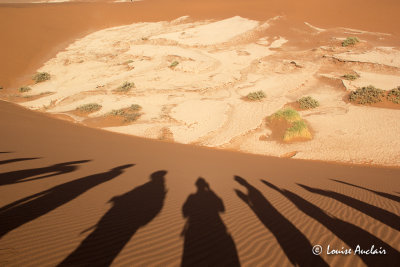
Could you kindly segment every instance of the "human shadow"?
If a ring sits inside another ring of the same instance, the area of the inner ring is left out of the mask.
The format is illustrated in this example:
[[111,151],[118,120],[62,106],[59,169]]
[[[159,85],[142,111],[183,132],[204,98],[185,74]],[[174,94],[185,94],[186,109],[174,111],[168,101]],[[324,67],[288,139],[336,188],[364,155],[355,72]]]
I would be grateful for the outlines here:
[[345,204],[387,225],[400,232],[400,217],[388,211],[375,206],[345,195],[336,192],[309,187],[301,184],[297,184],[306,190],[313,193],[319,194],[324,196],[329,197]]
[[0,209],[0,238],[9,232],[23,225],[40,217],[65,204],[94,187],[100,184],[108,181],[122,174],[124,169],[134,166],[132,163],[114,168],[108,171],[84,177],[62,184],[19,200],[5,206]]
[[100,220],[95,227],[95,230],[85,238],[77,248],[65,259],[57,266],[110,266],[113,261],[139,228],[144,226],[157,216],[162,209],[167,191],[165,187],[165,176],[168,172],[163,170],[152,173],[150,177],[150,181],[122,195],[114,197],[110,200],[112,206]]
[[235,191],[239,198],[249,206],[266,228],[270,230],[277,240],[287,257],[294,266],[330,266],[319,256],[311,255],[312,246],[308,239],[287,219],[278,211],[273,206],[263,195],[258,189],[248,183],[243,177],[235,176],[235,181],[236,181],[247,189],[247,194],[244,193],[238,190]]
[[224,205],[222,199],[217,196],[210,188],[205,179],[200,177],[196,182],[197,192],[189,195],[182,208],[183,217],[187,219],[185,226],[181,235],[184,236],[184,246],[181,266],[240,266],[237,250],[234,242],[219,214],[225,211]]
[[333,179],[329,179],[331,180],[340,183],[344,184],[358,188],[363,189],[376,194],[378,195],[394,201],[399,202],[400,202],[400,197],[398,196],[383,192],[377,191],[371,189],[356,185],[346,182],[338,180]]
[[[18,183],[36,180],[45,178],[55,176],[72,172],[78,169],[77,165],[83,163],[89,162],[92,160],[82,160],[76,161],[67,162],[56,164],[46,167],[37,168],[21,170],[13,171],[4,173],[0,173],[0,186],[3,185]],[[30,177],[34,177],[36,178],[26,179]],[[35,177],[39,175],[43,176]]]
[[355,253],[357,246],[364,250],[370,250],[372,246],[378,251],[382,251],[384,248],[386,254],[377,254],[373,255],[361,254],[357,254],[367,266],[398,266],[398,262],[400,262],[400,253],[388,244],[371,234],[367,231],[353,224],[347,222],[335,217],[332,215],[327,213],[318,207],[292,192],[284,189],[281,189],[270,183],[264,180],[261,181],[265,184],[280,193],[293,203],[296,207],[304,213],[313,218],[323,225],[343,241],[352,249],[352,253]]
[[0,165],[11,163],[15,162],[24,161],[38,159],[40,158],[14,158],[16,159],[12,159],[0,161]]

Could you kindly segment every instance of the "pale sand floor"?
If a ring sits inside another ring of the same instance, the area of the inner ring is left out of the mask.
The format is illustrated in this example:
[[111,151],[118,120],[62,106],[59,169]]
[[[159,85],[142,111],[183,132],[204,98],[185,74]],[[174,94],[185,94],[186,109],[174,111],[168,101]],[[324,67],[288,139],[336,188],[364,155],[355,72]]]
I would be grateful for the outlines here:
[[[82,104],[97,103],[103,105],[99,111],[92,113],[88,117],[100,117],[115,109],[125,108],[133,104],[142,105],[142,116],[133,124],[104,128],[111,131],[157,139],[164,138],[164,131],[170,133],[167,139],[184,144],[191,143],[265,155],[280,156],[290,154],[297,158],[400,166],[400,123],[400,110],[352,105],[343,100],[351,89],[372,84],[387,91],[400,85],[400,52],[397,47],[387,47],[383,44],[393,36],[383,33],[375,33],[343,28],[323,29],[308,23],[288,29],[284,17],[275,17],[263,22],[247,19],[238,16],[223,20],[194,21],[188,17],[182,17],[175,20],[149,23],[138,23],[98,31],[74,42],[38,70],[49,72],[52,76],[51,80],[30,86],[33,90],[23,95],[36,95],[49,92],[53,93],[21,104],[29,108],[42,110],[52,114],[65,114],[82,123],[87,118],[69,113]],[[320,107],[312,110],[299,112],[313,130],[314,137],[311,141],[286,144],[271,140],[262,142],[259,137],[268,136],[271,132],[266,123],[266,117],[288,104],[309,95],[320,101]],[[250,92],[263,90],[267,97],[260,101],[248,101],[243,98]],[[135,82],[135,88],[124,94],[112,92],[126,81]],[[348,36],[356,36],[361,40],[355,47],[341,47],[341,41]],[[281,37],[278,32],[292,31],[303,37],[305,41]],[[351,82],[341,79],[342,74],[357,72],[361,78]],[[175,67],[169,67],[175,61],[180,63]]]

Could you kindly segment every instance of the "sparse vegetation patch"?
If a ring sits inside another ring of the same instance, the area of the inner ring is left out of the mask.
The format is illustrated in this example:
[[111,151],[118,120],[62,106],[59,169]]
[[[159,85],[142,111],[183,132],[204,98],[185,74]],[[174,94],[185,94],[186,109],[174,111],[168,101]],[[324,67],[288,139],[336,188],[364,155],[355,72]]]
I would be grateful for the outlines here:
[[30,91],[32,89],[30,87],[24,86],[26,87],[21,87],[19,88],[19,92],[23,93],[26,92]]
[[264,92],[260,90],[260,91],[253,92],[249,93],[246,97],[248,97],[246,98],[253,101],[257,100],[260,100],[266,97],[265,93]]
[[341,77],[347,80],[355,80],[361,77],[357,74],[346,74]]
[[271,117],[271,119],[282,119],[288,122],[288,123],[296,121],[301,119],[301,117],[297,111],[291,108],[285,108],[274,113]]
[[172,68],[176,67],[179,63],[178,61],[173,61],[169,67]]
[[126,92],[130,91],[130,89],[135,87],[135,84],[132,82],[125,81],[121,86],[114,90],[116,92]]
[[275,113],[271,115],[269,119],[272,124],[278,123],[284,126],[283,136],[280,136],[284,142],[288,142],[296,140],[308,140],[312,139],[312,135],[305,121],[301,117],[297,111],[291,108],[287,108],[280,110]]
[[354,45],[359,42],[358,38],[356,37],[348,37],[342,42],[342,46],[345,47],[346,47],[350,45]]
[[382,101],[384,96],[385,96],[384,90],[379,89],[374,87],[375,86],[370,85],[370,86],[359,88],[356,90],[351,92],[349,96],[349,100],[350,102],[354,102],[358,104],[372,104],[377,103]]
[[137,104],[134,104],[129,107],[123,109],[113,110],[106,115],[114,116],[118,116],[124,118],[124,122],[132,122],[137,120],[141,115],[141,114],[137,112],[141,109],[141,106]]
[[292,123],[292,124],[285,132],[283,137],[283,141],[289,142],[296,138],[312,139],[312,137],[311,133],[308,128],[306,123],[302,120],[300,120]]
[[45,72],[39,72],[34,75],[32,79],[36,82],[34,83],[38,83],[48,80],[50,80],[51,76],[49,73]]
[[400,104],[400,86],[397,86],[399,87],[393,89],[388,92],[387,96],[387,100],[388,100],[396,104]]
[[315,108],[319,106],[319,102],[315,99],[310,96],[306,96],[308,97],[303,97],[296,101],[299,103],[301,109],[311,109]]
[[78,107],[77,106],[77,110],[81,112],[88,113],[94,112],[99,110],[103,107],[99,104],[95,103],[88,103],[90,104],[85,104]]
[[141,109],[141,106],[137,104],[133,104],[128,108],[133,111],[137,111]]

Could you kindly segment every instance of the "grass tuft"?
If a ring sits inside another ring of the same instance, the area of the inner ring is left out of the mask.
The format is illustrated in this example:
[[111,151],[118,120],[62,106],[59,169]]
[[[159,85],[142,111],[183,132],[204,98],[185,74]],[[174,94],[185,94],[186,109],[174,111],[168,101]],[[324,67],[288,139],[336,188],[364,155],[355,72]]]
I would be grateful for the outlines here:
[[351,92],[349,96],[349,100],[350,102],[354,102],[358,104],[371,104],[381,102],[383,97],[385,96],[384,91],[385,90],[378,89],[371,85],[370,86],[359,88],[356,90]]
[[124,117],[124,121],[127,122],[132,122],[137,120],[141,115],[142,114],[136,113],[127,113],[129,114],[125,114]]
[[123,117],[124,118],[124,122],[132,122],[137,120],[141,115],[141,114],[137,112],[141,109],[141,106],[137,104],[132,104],[129,108],[125,108],[116,110],[113,110],[107,114],[107,115]]
[[303,109],[311,109],[315,108],[319,106],[319,102],[315,99],[310,96],[306,96],[308,97],[303,97],[296,101],[300,104],[300,108]]
[[260,100],[266,97],[265,93],[264,92],[260,90],[260,91],[253,92],[249,93],[246,97],[248,97],[246,98],[253,101],[257,100]]
[[392,102],[396,104],[400,104],[400,86],[397,86],[399,87],[393,89],[388,92],[387,96],[387,100]]
[[77,108],[78,111],[86,113],[94,112],[99,110],[103,107],[99,104],[95,103],[88,103],[90,104],[85,104],[78,107]]
[[271,117],[271,119],[278,119],[278,120],[282,119],[288,122],[288,123],[296,121],[301,120],[301,117],[297,111],[291,108],[285,108],[274,113]]
[[350,45],[354,45],[359,42],[358,38],[356,37],[348,37],[342,42],[342,46],[345,47],[346,47]]
[[27,92],[31,90],[31,88],[27,86],[23,87],[21,87],[19,88],[19,92],[21,92],[22,93]]
[[50,80],[51,76],[49,73],[45,72],[38,72],[40,73],[36,73],[32,78],[35,82],[35,83],[39,83],[47,80]]
[[141,109],[142,107],[140,105],[136,104],[133,104],[128,108],[133,111],[137,111]]
[[286,108],[276,112],[270,116],[270,121],[272,122],[275,120],[277,120],[284,123],[285,129],[283,135],[283,141],[286,142],[295,141],[293,140],[300,139],[307,140],[312,139],[312,135],[305,121],[301,117],[297,111],[291,108]]
[[341,77],[347,80],[355,80],[361,77],[357,74],[346,74]]
[[173,61],[169,67],[171,68],[175,67],[180,63],[178,61],[174,61],[174,63]]
[[130,91],[130,89],[135,87],[135,84],[132,82],[125,81],[121,86],[114,90],[116,92],[126,92]]
[[308,139],[312,139],[312,135],[307,126],[307,125],[303,120],[299,120],[292,123],[292,124],[285,132],[283,137],[283,141],[287,142],[292,141],[292,140],[297,138]]

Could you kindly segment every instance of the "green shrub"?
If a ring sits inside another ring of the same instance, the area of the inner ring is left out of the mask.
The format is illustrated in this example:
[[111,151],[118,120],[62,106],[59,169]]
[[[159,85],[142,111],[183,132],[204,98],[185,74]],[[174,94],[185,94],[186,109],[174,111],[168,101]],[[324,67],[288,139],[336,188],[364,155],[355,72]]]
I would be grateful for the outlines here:
[[132,122],[137,120],[141,115],[142,114],[136,113],[127,113],[129,114],[125,114],[124,117],[124,121],[127,122]]
[[265,93],[262,91],[255,91],[257,92],[252,92],[247,95],[247,99],[252,100],[260,100],[266,97]]
[[311,109],[315,108],[319,106],[319,102],[310,96],[306,96],[308,97],[303,97],[296,101],[300,104],[300,108],[303,109]]
[[393,89],[388,92],[387,96],[387,100],[388,100],[394,103],[399,104],[400,104],[400,86],[397,86],[399,87]]
[[141,108],[141,106],[136,104],[132,104],[129,108],[120,109],[116,110],[113,110],[107,114],[113,116],[118,116],[123,117],[125,122],[132,122],[136,120],[142,115],[136,111],[139,111]]
[[347,80],[355,80],[361,77],[357,74],[346,74],[341,77]]
[[349,96],[349,100],[350,102],[354,102],[358,104],[371,104],[381,102],[383,97],[385,96],[384,91],[385,90],[378,89],[371,85],[370,86],[359,88],[356,90],[351,92]]
[[292,140],[297,138],[308,139],[312,139],[312,137],[311,133],[308,128],[306,123],[302,120],[297,120],[299,121],[294,121],[290,127],[285,131],[284,135],[283,140],[287,142],[292,141]]
[[30,91],[32,89],[30,87],[24,86],[26,87],[21,87],[19,88],[19,92],[23,93],[26,92]]
[[292,141],[296,139],[312,139],[312,135],[308,128],[306,123],[301,117],[297,111],[291,108],[287,108],[278,111],[271,115],[270,119],[271,121],[278,120],[278,122],[284,121],[285,124],[281,125],[285,127],[285,130],[283,134],[283,141],[288,142]]
[[180,63],[178,61],[174,61],[174,63],[173,61],[169,67],[172,68],[178,65]]
[[137,111],[141,109],[141,106],[137,104],[133,104],[128,108],[133,111]]
[[116,116],[122,116],[126,114],[127,113],[123,110],[125,109],[120,109],[116,110],[113,110],[109,112],[109,115]]
[[135,84],[132,82],[126,82],[128,81],[124,82],[121,86],[114,90],[114,91],[119,92],[128,92],[130,89],[135,87]]
[[32,79],[36,82],[34,83],[37,83],[42,82],[50,79],[51,77],[49,73],[45,72],[38,72],[40,73],[36,73],[33,77]]
[[288,122],[292,122],[296,121],[301,120],[301,117],[297,111],[291,108],[286,108],[276,112],[272,115],[271,116],[272,119],[283,119],[287,121]]
[[77,108],[78,111],[87,113],[92,112],[94,112],[99,110],[103,107],[99,104],[95,103],[88,103],[90,104],[85,104],[78,107]]
[[0,86],[0,90],[3,89],[3,86]]
[[348,37],[342,42],[342,46],[345,47],[346,47],[350,45],[354,45],[358,42],[359,42],[358,38],[356,37]]
[[132,60],[128,60],[123,63],[124,64],[129,64],[135,62]]

